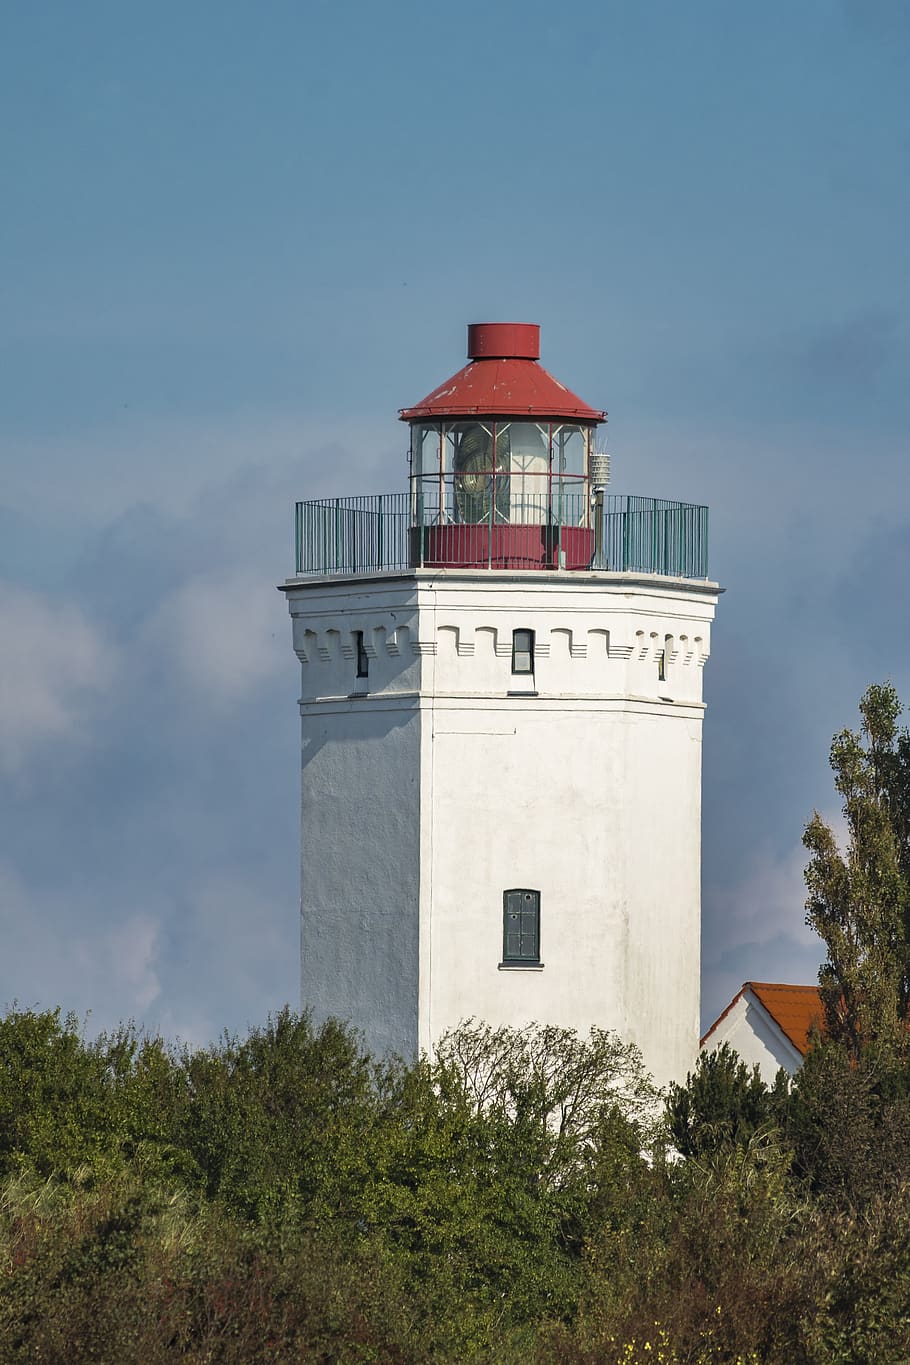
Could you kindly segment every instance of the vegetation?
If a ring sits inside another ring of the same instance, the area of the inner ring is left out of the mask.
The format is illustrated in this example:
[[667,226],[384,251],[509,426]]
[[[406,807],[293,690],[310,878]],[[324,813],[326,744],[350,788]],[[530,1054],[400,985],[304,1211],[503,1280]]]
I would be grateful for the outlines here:
[[441,1041],[433,1060],[377,1062],[344,1025],[283,1013],[250,1033],[201,1050],[177,1047],[127,1026],[93,1041],[59,1012],[12,1011],[0,1020],[0,1363],[9,1362],[471,1362],[738,1362],[748,1365],[907,1361],[910,1357],[910,1068],[906,1050],[909,741],[896,729],[897,699],[887,686],[865,694],[862,735],[838,735],[831,755],[850,840],[844,854],[817,815],[807,829],[809,917],[829,949],[823,976],[828,1024],[792,1085],[782,1077],[770,1089],[728,1049],[706,1057],[661,1106],[634,1050],[602,1031],[583,1039],[559,1028],[496,1029],[470,1022]]
[[792,1091],[769,1090],[730,1053],[706,1060],[671,1099],[667,1129],[635,1051],[598,1031],[585,1041],[560,1028],[494,1029],[470,1024],[444,1039],[433,1062],[376,1064],[347,1028],[283,1014],[241,1039],[227,1037],[206,1051],[179,1050],[128,1028],[90,1042],[60,1014],[13,1010],[0,1023],[0,1356],[3,1361],[579,1361],[899,1361],[910,1357],[910,1190],[904,1181],[910,1150],[905,1093],[853,1065],[841,1044],[819,1045]]
[[842,731],[833,741],[830,755],[836,788],[842,798],[848,850],[840,852],[834,832],[816,812],[804,833],[804,842],[811,856],[806,875],[808,889],[807,922],[823,939],[829,955],[820,975],[828,1037],[843,1044],[855,1062],[870,1051],[904,1058],[908,1051],[907,1017],[910,1000],[910,735],[896,725],[902,706],[892,684],[870,685],[861,701],[862,732]]

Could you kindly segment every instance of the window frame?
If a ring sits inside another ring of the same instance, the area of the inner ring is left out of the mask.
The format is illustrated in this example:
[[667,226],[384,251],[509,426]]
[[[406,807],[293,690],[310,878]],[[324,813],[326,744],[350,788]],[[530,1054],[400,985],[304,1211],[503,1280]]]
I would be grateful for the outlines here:
[[356,629],[353,633],[355,646],[356,658],[356,677],[360,679],[369,677],[369,659],[364,642],[364,632]]
[[[513,676],[533,677],[535,669],[535,633],[533,629],[523,628],[515,628],[512,633],[512,646],[511,671]],[[527,656],[528,667],[517,667],[518,655]],[[520,648],[518,642],[519,636],[526,636],[528,641],[527,648]]]
[[[523,887],[513,887],[503,891],[503,913],[502,960],[500,965],[506,967],[538,967],[542,965],[540,953],[541,939],[541,894],[538,889]],[[509,914],[516,914],[516,907],[509,902],[511,897],[521,897],[517,911],[519,917],[517,953],[509,950]],[[531,927],[527,929],[520,919],[524,915],[531,917]],[[529,948],[533,951],[522,951],[526,935],[530,939]],[[530,909],[524,909],[528,902],[532,902]]]

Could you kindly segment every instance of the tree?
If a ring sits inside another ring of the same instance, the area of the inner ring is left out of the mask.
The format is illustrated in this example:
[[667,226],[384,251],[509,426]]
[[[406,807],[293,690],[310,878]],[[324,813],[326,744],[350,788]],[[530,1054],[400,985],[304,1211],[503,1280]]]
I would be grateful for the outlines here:
[[718,1049],[700,1055],[694,1073],[688,1074],[685,1086],[671,1085],[667,1101],[667,1113],[672,1139],[679,1152],[686,1157],[699,1156],[726,1146],[746,1144],[758,1130],[768,1127],[781,1112],[786,1100],[786,1077],[779,1071],[774,1090],[769,1090],[761,1078],[757,1064],[750,1070],[726,1042]]
[[296,1015],[286,1008],[241,1039],[226,1034],[218,1045],[199,1051],[186,1050],[180,1060],[188,1093],[176,1139],[191,1166],[199,1170],[206,1195],[253,1223],[268,1225],[293,1217],[315,1226],[334,1219],[356,1219],[356,1193],[369,1174],[368,1136],[374,1117],[373,1065],[351,1027],[333,1019],[316,1026],[308,1014]]
[[409,1067],[391,1067],[383,1092],[385,1112],[372,1147],[373,1180],[363,1190],[363,1227],[407,1261],[409,1278],[432,1285],[434,1296],[454,1319],[473,1313],[502,1325],[570,1316],[577,1301],[586,1242],[611,1202],[635,1190],[646,1164],[641,1156],[657,1099],[636,1048],[597,1028],[586,1037],[556,1026],[495,1027],[469,1020],[439,1040],[433,1057]]
[[902,707],[893,685],[888,683],[869,686],[860,703],[861,732],[841,731],[833,740],[830,757],[836,788],[842,798],[847,834],[846,851],[840,849],[834,832],[816,810],[802,838],[811,856],[806,875],[808,892],[806,923],[818,933],[827,948],[827,959],[818,974],[828,1037],[843,1044],[854,1062],[868,1049],[883,1057],[905,1058],[908,1051],[907,1015],[910,998],[910,734],[897,726]]
[[13,1009],[0,1020],[0,1174],[30,1165],[44,1175],[111,1158],[118,1144],[110,1119],[110,1093],[108,1060],[103,1043],[86,1043],[75,1015],[62,1016],[59,1009],[42,1011]]

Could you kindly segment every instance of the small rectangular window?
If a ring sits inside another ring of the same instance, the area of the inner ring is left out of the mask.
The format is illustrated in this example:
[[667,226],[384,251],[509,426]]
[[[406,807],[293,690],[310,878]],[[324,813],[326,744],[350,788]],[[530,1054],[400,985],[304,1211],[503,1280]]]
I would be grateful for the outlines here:
[[513,631],[512,654],[512,674],[531,675],[534,671],[534,634],[532,630],[521,629]]
[[658,677],[658,681],[662,682],[666,681],[666,654],[665,650],[660,650],[657,655]]
[[356,676],[359,678],[366,678],[369,674],[369,659],[364,644],[364,633],[361,631],[355,631],[354,636],[356,648],[357,664],[357,671]]
[[538,963],[540,959],[540,891],[519,888],[505,891],[503,895],[503,963]]

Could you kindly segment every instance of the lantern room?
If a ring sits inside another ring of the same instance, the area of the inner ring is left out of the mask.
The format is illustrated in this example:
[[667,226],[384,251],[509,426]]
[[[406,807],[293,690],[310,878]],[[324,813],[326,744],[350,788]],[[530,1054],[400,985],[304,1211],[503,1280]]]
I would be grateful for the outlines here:
[[524,323],[476,323],[468,326],[468,364],[420,402],[401,411],[400,418],[410,424],[410,513],[412,561],[430,567],[544,568],[587,569],[596,560],[608,464],[605,456],[595,454],[595,432],[607,414],[588,405],[540,366],[540,327]]

